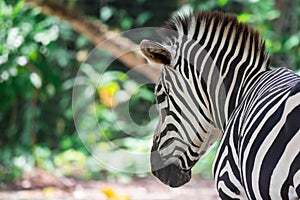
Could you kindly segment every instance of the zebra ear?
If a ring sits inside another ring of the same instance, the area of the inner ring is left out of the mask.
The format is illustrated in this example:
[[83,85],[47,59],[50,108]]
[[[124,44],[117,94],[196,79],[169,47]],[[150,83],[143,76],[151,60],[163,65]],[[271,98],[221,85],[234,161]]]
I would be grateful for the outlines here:
[[151,61],[155,63],[167,65],[170,65],[171,61],[171,53],[162,45],[153,41],[147,40],[143,40],[140,44],[140,48],[144,55]]

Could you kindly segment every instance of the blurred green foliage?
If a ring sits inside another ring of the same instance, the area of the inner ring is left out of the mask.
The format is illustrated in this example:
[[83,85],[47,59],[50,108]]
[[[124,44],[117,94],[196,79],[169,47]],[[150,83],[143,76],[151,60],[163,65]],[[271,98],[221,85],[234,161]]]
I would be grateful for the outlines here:
[[[62,141],[69,137],[73,137],[73,144],[80,144],[79,140],[74,137],[74,126],[72,122],[72,111],[70,105],[72,84],[67,84],[75,74],[78,64],[76,57],[76,46],[75,42],[78,37],[67,24],[60,22],[57,18],[41,16],[39,9],[31,9],[21,1],[13,5],[0,1],[0,25],[1,29],[0,44],[0,61],[1,65],[0,72],[0,97],[1,101],[0,108],[0,127],[1,131],[0,140],[1,149],[0,160],[0,165],[4,172],[2,179],[6,179],[6,176],[16,165],[13,159],[22,157],[29,164],[32,157],[32,152],[39,148],[49,148],[53,150],[60,148],[58,141]],[[16,173],[16,178],[21,174]],[[39,157],[35,160],[39,163]]]
[[[24,170],[28,170],[36,166],[51,172],[84,178],[104,178],[108,175],[106,169],[94,160],[82,144],[75,130],[71,102],[74,79],[81,63],[93,47],[84,36],[79,35],[72,30],[69,25],[55,18],[42,15],[39,9],[31,9],[22,1],[0,1],[0,105],[0,144],[1,148],[0,159],[0,181],[18,179]],[[90,4],[79,0],[71,2],[76,4],[75,8],[91,17],[100,19],[112,30],[124,31],[132,28],[148,26],[161,26],[175,11],[190,10],[194,11],[205,10],[219,10],[236,13],[240,21],[247,23],[259,30],[266,41],[267,51],[274,55],[272,59],[272,66],[278,66],[285,65],[295,70],[300,70],[300,20],[289,22],[292,29],[287,28],[277,29],[288,22],[279,19],[284,13],[274,0],[259,1],[259,0],[169,0],[164,1],[154,0],[141,0],[127,1],[108,0],[95,6],[95,2]],[[125,103],[115,98],[115,105],[110,104],[117,94],[132,96],[129,102],[130,110],[136,114],[131,116],[136,123],[142,125],[149,123],[150,117],[143,114],[153,105],[154,99],[152,92],[153,86],[139,87],[137,83],[125,75],[126,69],[121,63],[115,62],[112,70],[104,74],[107,80],[103,87],[98,88],[96,83],[90,83],[98,92],[97,100],[95,104],[96,115],[105,137],[113,141],[123,148],[145,152],[149,151],[151,140],[151,134],[154,130],[155,124],[131,137],[125,134],[123,130],[134,131],[133,127],[120,116],[116,117],[120,126],[114,126],[115,122],[112,115],[112,108]],[[216,147],[194,167],[194,173],[208,177]],[[124,170],[129,168],[136,169],[144,167],[138,161],[130,160]],[[89,134],[90,140],[95,143],[96,136]],[[299,5],[292,8],[297,16]],[[63,1],[67,7],[73,7],[67,1]],[[117,156],[117,152],[106,152],[111,153],[111,157]],[[117,176],[119,172],[111,171],[110,174]],[[103,142],[99,141],[99,146],[106,146]],[[87,119],[79,126],[85,126]],[[137,91],[130,90],[137,87]]]

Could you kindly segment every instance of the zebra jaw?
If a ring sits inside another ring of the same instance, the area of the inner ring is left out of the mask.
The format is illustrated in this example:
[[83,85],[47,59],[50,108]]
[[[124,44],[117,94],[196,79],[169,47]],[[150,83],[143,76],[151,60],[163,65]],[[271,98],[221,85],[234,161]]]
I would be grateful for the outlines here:
[[168,163],[160,157],[159,153],[156,151],[152,151],[151,154],[151,166],[153,175],[157,177],[160,181],[167,185],[171,187],[179,187],[190,181],[191,177],[191,170],[187,170],[183,169],[178,165],[173,162],[174,163]]

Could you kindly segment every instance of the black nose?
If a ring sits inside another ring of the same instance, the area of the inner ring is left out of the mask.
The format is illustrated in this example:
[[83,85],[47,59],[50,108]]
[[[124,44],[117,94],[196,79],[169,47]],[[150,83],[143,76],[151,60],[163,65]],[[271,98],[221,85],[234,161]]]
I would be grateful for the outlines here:
[[188,182],[191,178],[191,170],[186,170],[182,169],[177,165],[173,163],[168,164],[166,165],[157,152],[152,152],[151,155],[151,166],[153,175],[155,176],[161,181],[165,184],[170,186],[171,187],[178,187],[183,185]]

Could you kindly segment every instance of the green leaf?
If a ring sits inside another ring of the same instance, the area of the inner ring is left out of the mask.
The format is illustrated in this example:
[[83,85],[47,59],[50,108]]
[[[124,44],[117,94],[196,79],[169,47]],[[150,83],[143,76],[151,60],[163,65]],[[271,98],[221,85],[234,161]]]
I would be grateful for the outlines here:
[[140,97],[145,100],[152,102],[156,99],[155,98],[153,92],[145,88],[140,88],[139,93],[139,97]]
[[120,24],[123,30],[124,28],[126,30],[131,28],[133,24],[133,19],[129,17],[123,17],[125,18],[121,19],[121,24]]
[[228,0],[217,0],[217,5],[222,7],[226,5],[228,2]]
[[269,11],[266,15],[268,20],[274,20],[280,17],[281,14],[280,11],[276,10],[273,10]]
[[110,19],[113,15],[114,11],[115,13],[115,8],[114,8],[110,6],[105,6],[101,8],[100,13],[100,19],[105,22],[106,21]]
[[248,13],[242,13],[238,15],[238,21],[241,22],[245,23],[250,21],[251,17],[252,16]]
[[88,38],[85,36],[79,36],[77,40],[76,41],[76,47],[80,49],[81,48],[82,48],[88,44],[90,43]]
[[30,80],[32,84],[36,89],[40,89],[42,85],[42,80],[41,78],[37,73],[33,72],[32,74],[31,72],[30,79]]
[[0,16],[4,17],[5,16],[9,16],[11,15],[13,11],[13,7],[10,5],[6,5],[4,1],[0,1]]
[[40,32],[36,34],[35,33],[34,40],[37,42],[41,42],[44,46],[45,44],[45,46],[49,44],[50,42],[55,41],[58,39],[59,33],[59,27],[56,25],[54,25],[50,27],[50,29]]
[[135,21],[135,23],[139,26],[144,25],[146,21],[147,22],[152,16],[153,15],[149,12],[144,12],[140,14],[139,14]]
[[297,46],[299,46],[300,42],[300,34],[296,34],[294,35],[293,35],[284,43],[283,48],[285,51],[289,51],[293,48]]
[[14,7],[13,10],[13,14],[12,12],[13,17],[15,17],[21,13],[22,11],[22,9],[27,9],[27,5],[26,4],[25,6],[23,1],[19,1]]

